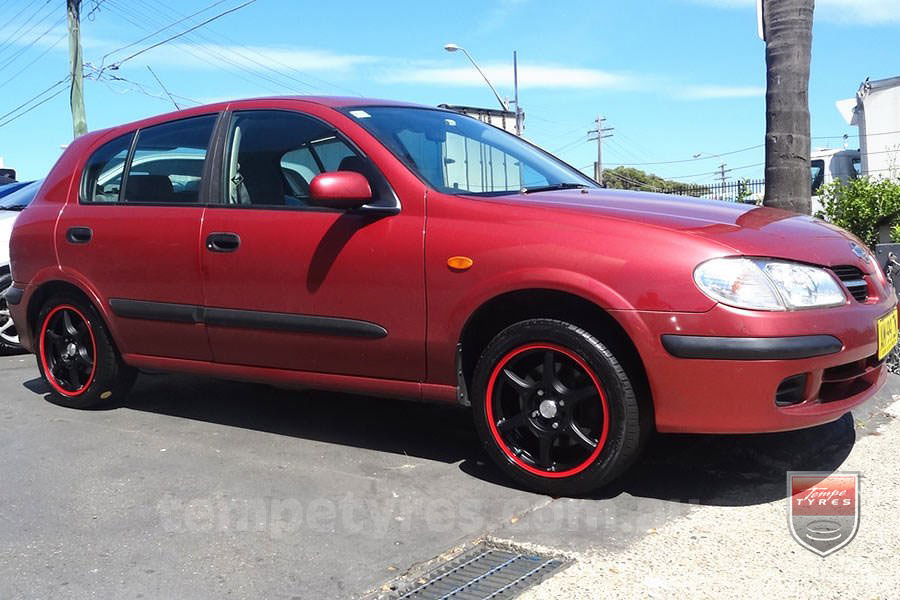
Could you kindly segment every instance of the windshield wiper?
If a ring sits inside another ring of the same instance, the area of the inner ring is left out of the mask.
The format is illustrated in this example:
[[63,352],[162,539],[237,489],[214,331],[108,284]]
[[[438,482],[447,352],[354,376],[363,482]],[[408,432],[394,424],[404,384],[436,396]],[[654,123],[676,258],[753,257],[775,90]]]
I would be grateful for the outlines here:
[[0,206],[0,210],[13,211],[20,211],[24,210],[27,206]]
[[547,191],[570,189],[581,189],[590,187],[586,184],[569,182],[561,182],[563,183],[550,184],[542,186],[526,187],[521,188],[520,192],[524,194]]

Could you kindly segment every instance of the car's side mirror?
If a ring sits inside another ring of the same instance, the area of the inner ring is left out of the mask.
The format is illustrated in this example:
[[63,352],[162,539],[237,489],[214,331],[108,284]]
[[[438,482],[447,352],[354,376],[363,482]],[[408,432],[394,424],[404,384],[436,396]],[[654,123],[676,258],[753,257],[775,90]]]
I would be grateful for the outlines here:
[[310,183],[310,196],[309,203],[314,206],[341,209],[351,209],[358,208],[372,201],[372,191],[367,179],[359,173],[351,171],[337,171],[322,173],[314,177]]

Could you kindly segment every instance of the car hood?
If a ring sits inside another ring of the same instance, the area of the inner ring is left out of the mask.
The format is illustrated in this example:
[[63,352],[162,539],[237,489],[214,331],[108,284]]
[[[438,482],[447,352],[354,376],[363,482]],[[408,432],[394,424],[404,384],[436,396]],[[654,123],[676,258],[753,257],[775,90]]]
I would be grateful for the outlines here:
[[593,217],[605,221],[611,219],[642,223],[650,226],[672,230],[712,240],[736,254],[787,259],[822,265],[855,265],[868,271],[872,266],[853,252],[853,245],[863,243],[847,232],[821,220],[787,211],[738,203],[650,193],[610,190],[587,191],[577,190],[562,190],[501,198],[516,204],[541,206]]
[[17,211],[8,211],[0,210],[0,266],[9,264],[9,244],[12,229],[16,219],[20,213]]

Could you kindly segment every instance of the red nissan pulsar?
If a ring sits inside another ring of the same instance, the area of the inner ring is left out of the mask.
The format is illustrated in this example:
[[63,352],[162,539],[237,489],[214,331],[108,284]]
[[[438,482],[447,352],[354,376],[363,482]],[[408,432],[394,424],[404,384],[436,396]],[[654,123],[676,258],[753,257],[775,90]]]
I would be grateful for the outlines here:
[[451,111],[388,102],[337,98],[269,98],[204,106],[81,136],[71,144],[52,170],[32,205],[19,216],[11,241],[13,287],[5,295],[24,347],[33,350],[56,403],[84,408],[123,397],[141,368],[471,405],[475,426],[487,452],[510,477],[529,488],[557,495],[584,493],[612,480],[634,462],[650,432],[768,432],[808,427],[834,420],[875,393],[885,378],[884,357],[897,341],[896,297],[872,256],[855,237],[820,220],[767,208],[602,189],[576,170],[513,135]]

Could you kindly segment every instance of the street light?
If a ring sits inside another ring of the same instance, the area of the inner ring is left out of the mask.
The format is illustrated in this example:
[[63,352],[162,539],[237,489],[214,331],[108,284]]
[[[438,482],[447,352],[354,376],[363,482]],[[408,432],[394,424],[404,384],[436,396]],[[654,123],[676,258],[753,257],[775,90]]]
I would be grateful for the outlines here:
[[[485,74],[465,48],[453,43],[444,44],[445,51],[452,52],[462,51],[485,81],[495,96],[504,111],[510,111],[510,103],[502,99]],[[515,90],[514,94],[515,98],[514,102],[516,106],[516,117],[515,126],[517,135],[521,135],[521,111],[518,100],[517,63],[516,53],[514,51],[514,86]]]
[[508,112],[509,108],[508,103],[504,102],[494,87],[472,57],[465,48],[452,43],[449,43],[444,46],[445,51],[452,52],[462,51],[485,81],[492,91],[503,109]]

